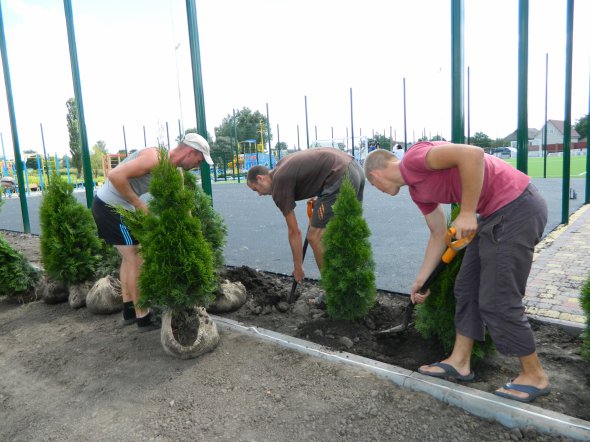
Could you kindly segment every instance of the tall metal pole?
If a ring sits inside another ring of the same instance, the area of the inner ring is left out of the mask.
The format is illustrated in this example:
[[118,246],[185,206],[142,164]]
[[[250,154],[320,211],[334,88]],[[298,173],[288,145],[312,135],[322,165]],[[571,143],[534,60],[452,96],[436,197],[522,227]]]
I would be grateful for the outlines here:
[[305,106],[305,113],[306,131],[306,136],[307,144],[306,148],[309,148],[310,145],[309,140],[309,132],[308,119],[307,102],[307,98],[308,97],[304,96]]
[[[0,132],[0,139],[2,147],[3,159],[3,175],[6,176],[8,175],[8,171],[7,162],[4,145],[2,132],[1,134]],[[1,10],[0,12],[1,14]]]
[[23,175],[23,170],[17,129],[9,68],[7,51],[3,19],[2,15],[1,2],[0,3],[0,48],[3,67],[5,84],[8,106],[10,123],[13,141],[13,147],[15,158],[15,163],[17,174],[17,179],[19,190],[20,202],[24,233],[30,233],[30,225],[26,195],[25,183]]
[[170,150],[170,143],[169,128],[167,120],[166,123],[166,128],[167,144],[167,148],[169,152]]
[[125,127],[123,124],[122,128],[124,141],[124,145],[126,156],[127,158],[128,154],[128,150],[126,140],[126,136]]
[[146,135],[145,124],[143,127],[144,143],[144,147],[147,147],[147,140]]
[[407,129],[406,108],[406,80],[404,76],[403,81],[403,112],[404,118],[403,116],[404,122],[404,151],[407,151]]
[[470,135],[470,68],[468,65],[467,70],[467,144],[471,144]]
[[464,34],[464,9],[463,0],[452,0],[451,3],[452,12],[451,10],[452,57],[452,142],[461,144],[465,142],[464,117],[464,84],[463,80],[464,42],[463,38]]
[[586,146],[586,167],[585,184],[586,182],[585,191],[585,204],[589,204],[590,202],[590,145],[588,141],[590,133],[590,74],[589,77],[589,104],[587,118]]
[[94,195],[94,187],[89,150],[87,133],[86,129],[79,70],[73,18],[71,0],[64,0],[64,6],[66,19],[69,47],[73,83],[75,94],[75,99],[78,115],[79,134],[80,138],[83,161],[84,177],[86,194],[87,208],[91,208]]
[[266,103],[267,123],[267,136],[268,142],[269,162],[269,167],[271,170],[273,166],[272,157],[271,136],[270,126],[269,115],[269,108],[268,103]]
[[352,140],[351,138],[352,146],[352,155],[354,159],[354,128],[353,109],[353,101],[352,88],[350,88],[350,102],[351,122],[351,134]]
[[234,137],[236,145],[236,153],[237,153],[236,157],[237,161],[237,165],[238,183],[240,183],[240,166],[239,145],[237,127],[236,122],[236,118],[235,109],[233,109],[233,121]]
[[277,124],[277,140],[278,156],[278,160],[282,159],[281,158],[281,154],[280,137],[279,124]]
[[331,142],[333,148],[334,146],[334,130],[332,125],[331,130]]
[[528,26],[529,4],[528,0],[519,0],[519,35],[518,58],[518,115],[517,138],[517,169],[526,174],[528,171],[528,124],[527,105],[528,85],[527,79],[528,75]]
[[[42,140],[42,145],[44,154],[44,158],[46,167],[47,167],[47,159],[46,148],[44,139],[44,135],[42,123],[40,123],[41,136]],[[47,182],[49,182],[49,178],[48,169],[46,172]],[[57,170],[57,166],[56,164],[56,168]]]
[[546,77],[545,86],[545,104],[544,102],[545,107],[543,137],[543,178],[546,178],[547,166],[547,119],[548,97],[548,53],[546,53],[546,60],[545,79]]
[[563,152],[563,174],[562,197],[562,224],[567,224],[569,221],[569,199],[570,177],[570,155],[571,133],[571,107],[572,85],[572,69],[573,47],[574,2],[574,0],[567,0],[567,7],[566,34],[566,61],[565,84],[565,106],[564,129]]
[[[206,139],[208,138],[206,123],[201,64],[200,59],[200,52],[195,0],[186,0],[187,16],[193,80],[193,87],[198,133]],[[209,164],[205,161],[200,164],[202,187],[205,192],[212,197],[212,192],[210,170]]]

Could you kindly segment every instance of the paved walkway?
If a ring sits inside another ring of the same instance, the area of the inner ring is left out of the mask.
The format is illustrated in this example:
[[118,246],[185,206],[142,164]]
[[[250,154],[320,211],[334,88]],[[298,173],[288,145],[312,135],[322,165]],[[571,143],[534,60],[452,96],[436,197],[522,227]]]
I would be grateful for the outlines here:
[[585,316],[580,303],[581,287],[590,276],[590,205],[585,205],[570,217],[569,225],[560,226],[544,238],[542,242],[538,244],[526,291],[525,301],[526,311],[530,316],[549,321],[559,323],[567,327],[582,328],[586,322]]

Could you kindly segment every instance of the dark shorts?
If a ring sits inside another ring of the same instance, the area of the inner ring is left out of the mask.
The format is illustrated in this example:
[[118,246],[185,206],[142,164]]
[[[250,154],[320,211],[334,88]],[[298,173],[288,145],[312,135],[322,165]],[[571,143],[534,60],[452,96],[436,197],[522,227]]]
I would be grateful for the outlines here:
[[333,206],[339,193],[342,182],[345,176],[348,175],[356,192],[357,199],[362,203],[365,180],[364,173],[359,163],[353,159],[347,169],[347,170],[339,180],[328,188],[323,189],[315,201],[312,216],[310,222],[311,226],[318,228],[325,228],[328,222],[333,217]]
[[109,245],[136,245],[140,243],[131,235],[129,230],[124,224],[121,216],[115,212],[116,211],[101,200],[95,196],[92,207],[92,211],[98,231],[98,235]]

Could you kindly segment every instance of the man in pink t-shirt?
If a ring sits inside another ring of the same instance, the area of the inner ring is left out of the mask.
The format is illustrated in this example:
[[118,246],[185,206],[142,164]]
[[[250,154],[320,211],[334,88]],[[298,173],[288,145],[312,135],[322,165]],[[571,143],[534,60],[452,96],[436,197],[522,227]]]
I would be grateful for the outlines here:
[[392,152],[380,150],[370,153],[365,161],[365,174],[368,181],[380,190],[393,196],[397,195],[401,187],[407,185],[412,199],[424,215],[430,234],[424,260],[411,289],[412,303],[423,303],[429,293],[424,294],[417,292],[438,263],[446,247],[444,238],[447,229],[446,216],[441,204],[460,203],[460,211],[453,223],[458,239],[476,234],[466,251],[455,284],[456,311],[455,315],[456,339],[452,354],[443,361],[420,367],[418,372],[431,376],[466,381],[474,379],[470,361],[474,340],[483,341],[486,326],[500,353],[519,357],[522,370],[515,379],[496,391],[498,395],[523,402],[529,402],[540,396],[549,394],[551,387],[537,355],[533,334],[524,311],[522,300],[531,266],[535,244],[540,240],[547,221],[547,205],[527,176],[496,157],[485,154],[480,147],[442,142],[420,142],[411,147],[400,162]]

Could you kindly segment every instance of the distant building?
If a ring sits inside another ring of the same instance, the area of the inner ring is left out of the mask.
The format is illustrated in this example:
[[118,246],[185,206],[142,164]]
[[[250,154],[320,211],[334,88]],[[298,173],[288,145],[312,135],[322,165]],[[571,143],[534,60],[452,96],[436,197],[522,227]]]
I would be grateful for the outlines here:
[[[546,144],[550,145],[555,144],[563,144],[564,140],[564,121],[554,120],[547,120],[547,139]],[[543,144],[544,125],[535,135],[532,144],[538,146]],[[580,136],[576,130],[572,126],[571,132],[571,136],[570,143],[579,143]]]

